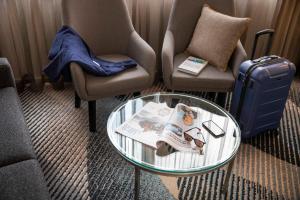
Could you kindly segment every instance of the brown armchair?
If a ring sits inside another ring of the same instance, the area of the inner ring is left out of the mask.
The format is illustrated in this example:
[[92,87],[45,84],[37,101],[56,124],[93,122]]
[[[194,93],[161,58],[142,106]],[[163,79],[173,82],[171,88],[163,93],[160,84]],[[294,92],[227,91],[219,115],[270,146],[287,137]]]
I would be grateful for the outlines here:
[[240,64],[247,58],[246,53],[240,41],[239,41],[235,50],[230,59],[228,70],[225,72],[218,71],[215,67],[208,65],[198,76],[194,76],[183,73],[177,71],[177,67],[190,55],[186,51],[191,39],[202,9],[204,3],[206,3],[218,11],[228,15],[234,16],[234,5],[233,0],[209,0],[205,2],[201,0],[175,0],[172,9],[167,29],[164,40],[162,51],[162,66],[164,82],[168,89],[172,90],[191,91],[223,92],[231,91],[234,85],[235,79],[237,76]]
[[70,26],[77,31],[86,42],[92,51],[101,58],[112,61],[119,61],[130,58],[134,59],[138,64],[137,68],[132,68],[113,76],[105,77],[100,77],[94,76],[83,71],[79,65],[75,63],[71,63],[70,68],[73,84],[76,90],[75,101],[75,107],[80,107],[80,99],[85,100],[89,102],[89,127],[92,132],[96,131],[96,100],[105,97],[113,96],[132,92],[136,92],[151,86],[154,80],[156,59],[155,53],[151,47],[136,33],[133,26],[124,0],[63,0],[63,20],[64,24]]

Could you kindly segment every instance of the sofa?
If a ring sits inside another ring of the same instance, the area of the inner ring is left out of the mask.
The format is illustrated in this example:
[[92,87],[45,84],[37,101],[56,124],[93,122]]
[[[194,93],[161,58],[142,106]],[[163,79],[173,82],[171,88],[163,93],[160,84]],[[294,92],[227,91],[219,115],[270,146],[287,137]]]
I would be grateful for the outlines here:
[[14,200],[43,200],[50,199],[50,194],[47,188],[43,173],[40,166],[34,151],[29,133],[22,111],[21,105],[18,96],[12,70],[6,58],[0,58],[0,199],[7,200],[13,199]]

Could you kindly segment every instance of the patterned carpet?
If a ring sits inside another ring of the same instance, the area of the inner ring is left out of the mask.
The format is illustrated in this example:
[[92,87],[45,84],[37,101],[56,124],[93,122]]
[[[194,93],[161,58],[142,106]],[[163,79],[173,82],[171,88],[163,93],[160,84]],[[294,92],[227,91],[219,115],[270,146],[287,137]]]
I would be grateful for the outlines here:
[[[243,141],[236,158],[228,190],[228,195],[225,197],[220,194],[221,181],[225,175],[224,170],[219,170],[209,174],[201,176],[188,178],[179,178],[177,184],[179,191],[179,199],[291,199],[300,200],[300,83],[298,79],[292,85],[277,135],[269,132],[254,138]],[[231,105],[227,104],[227,108]]]
[[[89,133],[88,128],[88,120],[87,103],[84,101],[80,109],[74,109],[74,91],[71,86],[67,86],[63,91],[54,91],[50,85],[46,85],[43,93],[36,93],[26,90],[20,94],[25,116],[31,135],[34,147],[46,178],[51,196],[55,199],[133,199],[133,183],[134,179],[133,168],[117,155],[109,144],[106,134],[106,121],[112,109],[120,103],[131,97],[131,95],[103,99],[97,102],[97,133]],[[220,188],[226,168],[202,176],[186,178],[172,178],[168,179],[147,173],[142,173],[141,184],[141,199],[270,199],[300,199],[300,83],[298,79],[293,83],[278,133],[267,133],[256,138],[243,141],[233,168],[233,174],[230,179],[227,196],[220,194]],[[159,82],[151,88],[141,92],[147,94],[166,90]],[[193,94],[214,100],[205,93],[191,93]],[[227,94],[226,109],[230,106],[230,95]]]

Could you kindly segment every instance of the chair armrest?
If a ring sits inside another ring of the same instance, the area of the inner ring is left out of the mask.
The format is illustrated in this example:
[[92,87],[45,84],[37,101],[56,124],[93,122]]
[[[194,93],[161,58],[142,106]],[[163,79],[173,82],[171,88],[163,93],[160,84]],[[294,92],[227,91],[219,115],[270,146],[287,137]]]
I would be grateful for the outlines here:
[[16,87],[15,82],[15,81],[12,69],[7,59],[5,58],[0,58],[0,88],[9,87]]
[[154,51],[136,32],[137,31],[133,31],[131,34],[129,43],[128,52],[129,57],[133,59],[142,67],[149,73],[151,81],[152,82],[154,81],[154,77],[156,72],[156,55]]
[[240,41],[239,40],[237,46],[232,55],[230,62],[230,68],[232,69],[234,77],[237,78],[239,71],[240,66],[242,62],[243,62],[247,59],[247,55]]
[[70,64],[70,70],[72,78],[72,80],[75,90],[80,98],[83,100],[89,100],[88,97],[86,89],[86,80],[84,73],[82,69],[77,63],[73,62],[71,63]]
[[167,30],[165,35],[163,44],[162,49],[162,69],[164,82],[167,87],[167,88],[171,89],[171,78],[174,68],[173,63],[174,59],[175,47],[175,43],[173,33],[169,30]]

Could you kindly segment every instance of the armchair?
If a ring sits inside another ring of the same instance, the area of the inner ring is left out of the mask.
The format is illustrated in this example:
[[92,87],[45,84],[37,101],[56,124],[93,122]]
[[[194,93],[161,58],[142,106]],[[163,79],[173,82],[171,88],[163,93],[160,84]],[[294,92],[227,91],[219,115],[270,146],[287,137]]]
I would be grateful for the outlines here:
[[[185,51],[188,46],[193,34],[196,25],[201,12],[204,1],[200,0],[175,0],[172,9],[168,25],[163,44],[162,53],[162,66],[164,82],[168,89],[173,90],[193,91],[224,92],[230,91],[233,89],[234,83],[238,73],[239,66],[247,57],[246,53],[240,41],[239,41],[235,50],[231,57],[228,68],[226,72],[222,72],[209,64],[198,76],[195,76],[183,73],[177,71],[177,67],[190,55]],[[204,3],[208,3],[213,8],[225,14],[233,16],[234,14],[234,5],[233,0],[209,0]]]
[[75,107],[80,107],[80,100],[86,100],[89,104],[89,127],[92,132],[96,131],[96,100],[101,98],[123,94],[130,92],[136,92],[151,86],[154,80],[156,59],[154,50],[138,35],[133,26],[126,5],[125,0],[63,0],[63,23],[71,27],[77,31],[85,41],[93,52],[101,58],[112,61],[119,61],[130,58],[134,59],[138,64],[137,68],[132,68],[113,76],[105,77],[100,77],[94,76],[83,71],[79,65],[75,63],[70,63],[70,68],[73,84],[76,92],[75,97]]

